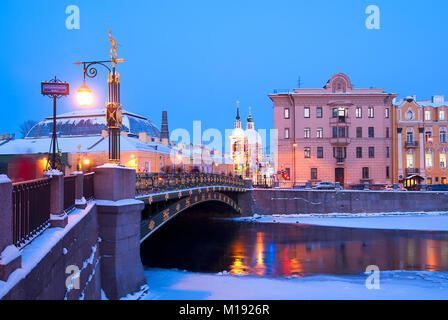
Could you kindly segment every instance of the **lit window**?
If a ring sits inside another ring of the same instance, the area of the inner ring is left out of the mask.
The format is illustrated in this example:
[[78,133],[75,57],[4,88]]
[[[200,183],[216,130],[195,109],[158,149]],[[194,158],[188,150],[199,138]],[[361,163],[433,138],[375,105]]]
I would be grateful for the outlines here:
[[444,110],[440,110],[439,113],[439,120],[446,120],[445,117],[445,112]]
[[311,158],[311,148],[309,147],[305,147],[304,150],[304,157],[307,158]]
[[317,130],[316,137],[319,138],[323,138],[323,128],[317,128]]
[[410,168],[410,169],[414,168],[414,155],[412,154],[407,154],[406,157],[406,168]]
[[310,118],[310,109],[309,107],[305,107],[304,110],[304,118]]
[[425,156],[425,166],[428,168],[432,168],[433,166],[433,157],[432,153],[426,153]]
[[309,137],[310,139],[310,135],[311,129],[309,128],[304,128],[304,138],[308,139]]
[[389,108],[386,108],[385,111],[385,118],[389,118],[390,116]]
[[426,121],[430,121],[431,119],[431,111],[429,110],[425,110],[425,119]]
[[284,111],[284,117],[285,119],[289,119],[290,117],[290,112],[289,108],[285,108]]
[[369,107],[368,110],[368,117],[370,118],[374,118],[374,109],[373,107]]
[[357,107],[356,110],[356,118],[362,118],[362,109],[361,107]]
[[445,153],[440,153],[440,168],[446,168],[447,166],[447,154]]
[[289,128],[285,128],[284,134],[285,138],[285,139],[289,139],[290,137]]

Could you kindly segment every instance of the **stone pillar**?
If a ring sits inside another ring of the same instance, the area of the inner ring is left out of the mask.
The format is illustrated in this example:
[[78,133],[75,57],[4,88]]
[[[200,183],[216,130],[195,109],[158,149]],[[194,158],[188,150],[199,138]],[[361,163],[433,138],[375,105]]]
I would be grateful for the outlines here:
[[64,211],[64,177],[63,173],[57,170],[53,169],[46,172],[44,176],[51,178],[50,195],[50,228],[60,227],[63,228],[67,225],[68,221],[68,217]]
[[75,204],[76,208],[82,209],[86,208],[87,204],[87,202],[83,194],[83,181],[84,175],[82,171],[76,171],[72,173],[76,178],[75,179]]
[[95,173],[94,180],[94,189],[98,213],[99,234],[102,240],[100,244],[101,262],[101,278],[102,288],[109,299],[119,299],[127,295],[139,291],[146,282],[140,256],[140,232],[141,212],[144,207],[144,202],[135,200],[136,170],[117,165],[104,165],[94,169]]
[[342,189],[341,186],[340,182],[335,182],[335,190],[341,190]]
[[370,190],[369,186],[369,182],[364,182],[364,190],[370,191],[368,190]]
[[[397,128],[397,132],[398,136],[397,141],[397,151],[398,169],[397,167],[398,181],[404,178],[403,165],[403,158],[402,151],[403,153],[402,140],[402,128]],[[402,178],[400,179],[400,175]]]
[[424,153],[425,153],[424,146],[424,128],[419,128],[419,145],[420,163],[420,176],[424,178],[426,182],[425,164],[425,160]]
[[12,199],[12,184],[10,179],[5,175],[0,175],[0,249],[0,281],[6,281],[12,272],[21,267],[21,256],[19,251],[13,243],[13,222]]
[[393,190],[396,191],[398,190],[398,184],[394,183],[396,184],[393,184]]

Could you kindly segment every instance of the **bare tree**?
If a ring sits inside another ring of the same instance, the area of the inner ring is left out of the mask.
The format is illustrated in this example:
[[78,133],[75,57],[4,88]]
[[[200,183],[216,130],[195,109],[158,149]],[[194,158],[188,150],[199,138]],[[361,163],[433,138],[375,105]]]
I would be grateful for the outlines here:
[[26,136],[29,131],[37,122],[33,120],[28,120],[26,121],[19,126],[21,137],[24,138]]

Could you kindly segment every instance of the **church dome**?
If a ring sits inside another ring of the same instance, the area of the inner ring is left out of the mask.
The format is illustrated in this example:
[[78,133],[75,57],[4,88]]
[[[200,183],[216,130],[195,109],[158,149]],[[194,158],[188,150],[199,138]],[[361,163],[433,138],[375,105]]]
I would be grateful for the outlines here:
[[244,137],[245,135],[245,131],[243,129],[239,128],[236,128],[232,130],[232,135],[230,136],[235,137]]
[[[62,114],[56,116],[56,129],[58,136],[84,136],[101,135],[102,130],[107,130],[106,117],[106,109],[101,109],[84,111],[76,111]],[[139,132],[146,132],[148,136],[160,138],[160,131],[149,119],[123,110],[122,113],[122,126],[121,131],[129,134],[138,136]],[[53,117],[48,117],[31,128],[25,138],[30,138],[51,137],[53,126]]]

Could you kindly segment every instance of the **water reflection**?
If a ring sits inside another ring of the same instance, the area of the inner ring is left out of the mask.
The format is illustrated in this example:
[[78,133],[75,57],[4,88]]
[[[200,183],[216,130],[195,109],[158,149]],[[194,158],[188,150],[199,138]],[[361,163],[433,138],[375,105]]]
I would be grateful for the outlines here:
[[282,276],[304,276],[312,274],[347,274],[363,272],[368,265],[378,265],[381,270],[411,270],[448,271],[448,232],[438,232],[375,230],[323,227],[298,225],[260,224],[225,220],[189,219],[179,217],[164,229],[163,227],[142,246],[142,257],[144,264],[150,267],[175,268],[198,272],[219,272],[225,270],[235,275]]

